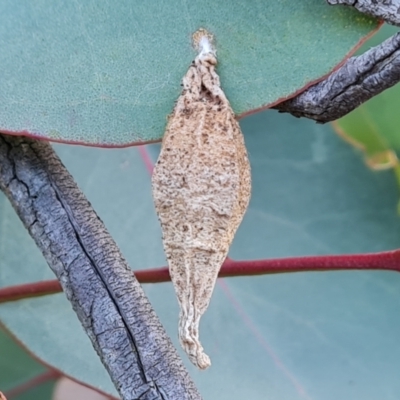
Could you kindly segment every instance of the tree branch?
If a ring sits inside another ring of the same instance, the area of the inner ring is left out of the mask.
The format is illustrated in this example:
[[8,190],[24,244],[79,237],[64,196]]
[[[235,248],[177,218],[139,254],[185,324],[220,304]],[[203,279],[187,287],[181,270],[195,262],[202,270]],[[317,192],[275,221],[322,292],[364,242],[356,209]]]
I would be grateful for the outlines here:
[[393,25],[400,26],[400,0],[387,0],[383,1],[371,0],[327,0],[328,5],[344,5],[351,6],[363,13],[380,18],[388,23]]
[[400,32],[360,56],[348,59],[345,64],[322,81],[312,86],[294,98],[283,102],[273,107],[281,112],[288,112],[297,117],[305,117],[324,123],[337,119],[345,115],[369,99],[394,85],[400,81]]
[[0,135],[0,187],[8,198],[59,280],[67,297],[70,301],[94,347],[108,371],[123,400],[144,399],[201,399],[199,394],[140,286],[110,235],[72,178],[48,143],[27,138]]

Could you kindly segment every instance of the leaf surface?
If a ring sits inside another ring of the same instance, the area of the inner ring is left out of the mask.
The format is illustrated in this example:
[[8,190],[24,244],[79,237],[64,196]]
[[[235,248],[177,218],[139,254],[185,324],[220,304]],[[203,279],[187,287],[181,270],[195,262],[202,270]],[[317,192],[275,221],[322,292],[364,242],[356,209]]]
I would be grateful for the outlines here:
[[34,3],[24,0],[18,3],[8,0],[0,2],[0,46],[2,53],[0,68],[0,131],[17,134],[26,134],[64,142],[84,143],[96,146],[124,146],[135,143],[161,140],[167,118],[180,92],[180,82],[195,54],[191,44],[191,35],[202,26],[215,35],[219,61],[219,72],[224,90],[231,102],[235,113],[242,114],[264,107],[294,93],[332,70],[360,41],[377,27],[377,22],[345,7],[330,7],[322,0],[305,0],[294,2],[290,0],[225,2],[208,0],[188,1],[177,0],[161,1],[104,0],[52,1],[39,0]]
[[[28,382],[47,372],[47,368],[42,365],[17,344],[4,329],[0,326],[0,391],[5,393],[20,389]],[[30,395],[35,395],[41,399],[50,398],[54,384],[54,378],[48,382],[36,385],[34,389],[31,388]],[[18,400],[29,399],[26,393],[19,393],[19,395],[15,394],[12,398]]]
[[[400,350],[398,343],[400,332],[400,276],[393,272],[357,272],[299,273],[219,280],[208,310],[201,321],[203,345],[214,363],[208,372],[198,372],[181,354],[205,399],[281,399],[302,400],[306,399],[335,400],[339,399],[390,400],[400,397]],[[267,111],[241,121],[249,152],[253,177],[253,193],[249,209],[234,241],[230,254],[233,259],[253,259],[306,255],[381,251],[399,247],[400,222],[396,214],[396,181],[390,172],[377,173],[365,168],[359,154],[337,137],[329,125],[324,126],[271,111]],[[141,148],[110,150],[56,145],[57,150],[117,242],[133,269],[152,268],[165,265],[160,229],[152,204],[149,174],[141,158]],[[77,379],[115,395],[115,390],[63,294],[0,304],[0,319],[35,355]],[[0,286],[52,278],[49,269],[4,197],[0,197]],[[143,285],[174,344],[179,348],[177,339],[178,307],[172,284]],[[147,145],[148,152],[154,161],[160,147]]]

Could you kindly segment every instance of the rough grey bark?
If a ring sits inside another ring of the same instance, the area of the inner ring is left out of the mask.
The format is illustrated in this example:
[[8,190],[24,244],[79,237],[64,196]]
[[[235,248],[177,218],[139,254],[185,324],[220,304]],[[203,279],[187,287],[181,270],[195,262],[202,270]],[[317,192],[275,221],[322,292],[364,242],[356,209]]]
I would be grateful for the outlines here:
[[85,197],[48,143],[27,138],[0,135],[0,187],[4,192],[45,257],[49,265],[60,281],[65,292],[122,398],[126,400],[140,399],[153,400],[202,399],[199,394],[139,284],[133,276],[130,269],[113,240]]
[[288,100],[278,104],[274,108],[282,112],[288,112],[297,117],[306,117],[323,123],[335,120],[345,115],[369,99],[394,85],[400,81],[400,32],[360,56],[348,59],[345,64],[322,81],[312,86],[294,98]]
[[377,17],[384,20],[388,23],[393,25],[400,26],[400,0],[327,0],[327,3],[331,5],[344,5],[351,6],[363,13]]

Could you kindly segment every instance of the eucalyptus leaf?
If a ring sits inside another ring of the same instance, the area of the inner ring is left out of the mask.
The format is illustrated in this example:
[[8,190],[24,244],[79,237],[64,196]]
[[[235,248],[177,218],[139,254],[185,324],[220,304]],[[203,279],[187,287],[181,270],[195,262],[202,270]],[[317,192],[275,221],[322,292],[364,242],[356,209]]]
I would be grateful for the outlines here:
[[1,0],[0,5],[0,44],[1,52],[0,75],[0,132],[32,135],[56,141],[85,143],[96,146],[124,146],[135,143],[161,140],[167,118],[180,92],[180,82],[196,53],[191,45],[191,35],[202,26],[214,34],[219,60],[219,72],[224,89],[236,114],[244,114],[269,105],[294,93],[332,70],[367,35],[377,28],[377,21],[345,7],[330,7],[323,0],[237,1],[126,0],[28,1]]
[[[0,391],[6,393],[13,390],[20,389],[28,382],[47,372],[49,370],[37,361],[29,354],[0,326]],[[54,379],[44,384],[37,385],[35,392],[36,398],[45,399],[50,397],[53,390],[54,383]],[[23,392],[18,395],[13,396],[13,399],[19,400],[28,399]],[[29,394],[32,396],[32,392]]]
[[[301,273],[220,279],[201,325],[203,344],[214,363],[207,372],[197,371],[181,353],[204,398],[226,400],[249,399],[390,400],[400,398],[400,349],[397,342],[400,332],[400,276],[393,272],[354,271]],[[230,254],[235,260],[322,254],[357,253],[388,250],[399,247],[400,221],[396,214],[396,182],[389,170],[379,174],[364,167],[358,153],[336,136],[329,124],[324,126],[271,111],[267,111],[241,121],[252,166],[253,192],[250,207],[234,241]],[[161,233],[152,203],[149,172],[144,164],[140,147],[112,150],[56,145],[56,149],[110,231],[133,269],[158,267],[166,264],[161,242]],[[111,394],[116,392],[63,294],[0,304],[0,319],[36,356],[77,379]],[[51,275],[42,257],[4,197],[0,197],[0,286],[48,279]],[[177,337],[178,305],[171,283],[144,285],[145,290],[173,341],[179,347]],[[156,159],[160,146],[152,145],[145,148],[152,160]],[[11,248],[14,238],[19,244]]]

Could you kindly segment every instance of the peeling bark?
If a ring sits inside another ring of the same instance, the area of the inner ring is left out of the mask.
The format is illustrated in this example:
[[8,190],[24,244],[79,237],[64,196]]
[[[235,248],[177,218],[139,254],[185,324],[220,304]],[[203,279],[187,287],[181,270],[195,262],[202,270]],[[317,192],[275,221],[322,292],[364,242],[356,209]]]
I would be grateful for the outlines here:
[[400,32],[360,56],[350,58],[345,64],[322,81],[312,86],[294,98],[283,102],[273,107],[281,112],[286,112],[298,117],[304,117],[316,120],[317,122],[324,123],[340,118],[353,110],[366,101],[394,85],[400,81]]
[[143,399],[202,399],[139,284],[104,225],[48,143],[23,137],[0,135],[0,188],[4,192],[60,282],[67,297],[70,301],[94,347],[108,371],[117,389],[124,400]]
[[388,23],[393,25],[400,26],[400,0],[335,0],[327,0],[328,5],[344,5],[353,7],[359,11],[366,14],[377,17],[384,20]]

